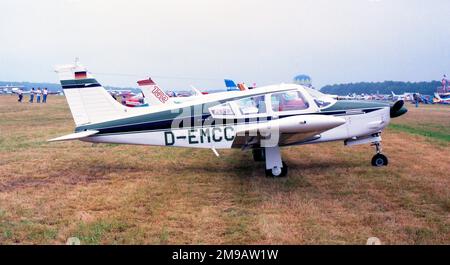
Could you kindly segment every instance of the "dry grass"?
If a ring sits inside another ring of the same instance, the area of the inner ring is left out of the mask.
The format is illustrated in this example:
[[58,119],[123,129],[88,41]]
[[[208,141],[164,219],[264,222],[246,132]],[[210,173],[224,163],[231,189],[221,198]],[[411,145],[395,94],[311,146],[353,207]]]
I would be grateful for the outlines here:
[[[389,129],[384,134],[384,152],[390,157],[390,166],[382,169],[369,166],[374,151],[369,146],[345,147],[340,143],[284,148],[283,155],[290,167],[290,176],[285,179],[269,179],[264,177],[263,164],[253,162],[250,154],[239,150],[222,151],[219,159],[209,150],[202,150],[116,145],[96,145],[80,142],[46,143],[46,139],[69,133],[73,130],[73,123],[64,98],[51,96],[47,105],[17,104],[14,97],[0,95],[0,244],[62,244],[71,236],[78,236],[84,244],[220,244],[231,243],[256,244],[364,244],[369,236],[377,236],[386,244],[450,244],[450,168],[449,164],[450,150],[447,142],[430,140],[426,137]],[[450,109],[442,105],[411,110],[409,115],[394,122],[414,126],[424,121],[435,126],[448,125]]]

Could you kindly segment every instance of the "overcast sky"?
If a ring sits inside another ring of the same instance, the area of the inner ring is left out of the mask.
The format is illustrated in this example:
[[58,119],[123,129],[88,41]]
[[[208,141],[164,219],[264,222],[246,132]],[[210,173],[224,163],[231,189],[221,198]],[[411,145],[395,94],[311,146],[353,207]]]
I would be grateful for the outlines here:
[[97,79],[104,85],[133,86],[139,77],[151,76],[166,89],[185,88],[192,84],[200,88],[223,88],[223,77],[260,85],[291,81],[296,74],[305,73],[311,75],[316,88],[328,84],[347,82],[393,80],[410,81],[439,80],[444,73],[450,74],[450,0],[209,0],[38,0],[0,0],[0,80],[11,81],[58,81],[53,69],[54,65],[72,63],[76,57],[94,73],[136,74],[136,76],[96,75]]

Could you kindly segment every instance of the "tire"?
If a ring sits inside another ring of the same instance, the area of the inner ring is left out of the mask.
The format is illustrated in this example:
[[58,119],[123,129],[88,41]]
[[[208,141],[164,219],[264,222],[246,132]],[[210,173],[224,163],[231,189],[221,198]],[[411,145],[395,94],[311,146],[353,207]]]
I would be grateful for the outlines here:
[[257,149],[252,149],[252,152],[254,161],[259,162],[264,162],[265,160],[265,150],[263,148],[259,148]]
[[387,166],[388,164],[388,160],[386,156],[382,154],[376,154],[372,159],[371,164],[373,165],[371,166],[378,167]]
[[288,171],[288,167],[285,162],[282,162],[282,166],[280,174],[276,175],[273,173],[272,169],[265,169],[266,177],[277,178],[282,178],[287,176]]

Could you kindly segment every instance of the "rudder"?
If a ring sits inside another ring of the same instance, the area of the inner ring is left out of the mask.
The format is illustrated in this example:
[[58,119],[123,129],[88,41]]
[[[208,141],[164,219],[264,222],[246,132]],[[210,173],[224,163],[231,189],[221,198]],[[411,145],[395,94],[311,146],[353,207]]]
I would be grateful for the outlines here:
[[69,65],[56,67],[56,72],[57,72],[67,101],[76,125],[77,126],[107,121],[128,116],[126,107],[117,102],[84,67],[77,63],[74,65]]

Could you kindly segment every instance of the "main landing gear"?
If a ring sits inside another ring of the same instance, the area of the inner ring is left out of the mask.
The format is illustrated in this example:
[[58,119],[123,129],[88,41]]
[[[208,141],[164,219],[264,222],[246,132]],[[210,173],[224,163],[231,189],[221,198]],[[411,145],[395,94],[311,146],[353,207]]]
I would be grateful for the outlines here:
[[255,162],[261,162],[265,161],[265,152],[264,148],[259,148],[255,149],[252,149],[253,158]]
[[387,166],[388,164],[388,160],[386,156],[382,154],[381,147],[381,137],[380,133],[375,133],[370,136],[361,138],[355,138],[349,139],[344,142],[346,146],[351,146],[360,144],[364,144],[371,143],[376,149],[376,153],[373,157],[371,161],[372,166],[378,167]]
[[374,142],[373,144],[376,148],[376,153],[373,157],[371,161],[372,166],[378,167],[387,166],[388,164],[388,158],[384,155],[381,152],[381,146],[380,142]]
[[279,145],[274,147],[268,147],[257,149],[252,149],[254,161],[265,161],[265,172],[267,177],[286,177],[288,172],[288,168],[285,162],[282,162],[280,149]]

